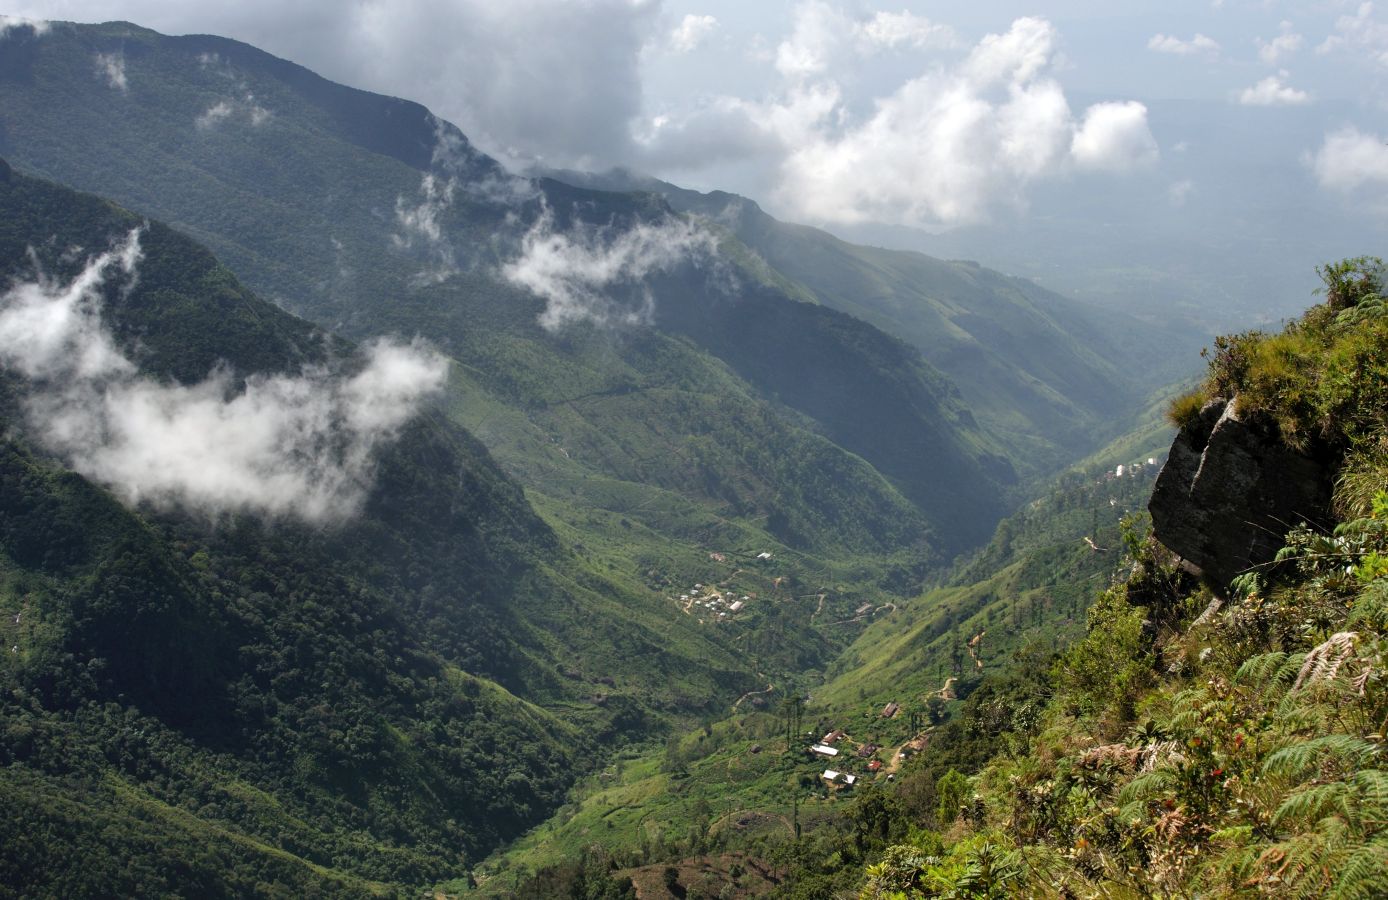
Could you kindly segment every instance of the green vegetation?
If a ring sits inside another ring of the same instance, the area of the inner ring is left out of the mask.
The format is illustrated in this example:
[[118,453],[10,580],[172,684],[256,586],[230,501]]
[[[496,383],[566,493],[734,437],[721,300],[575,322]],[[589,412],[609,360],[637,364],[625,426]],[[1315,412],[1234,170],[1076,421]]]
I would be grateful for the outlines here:
[[[872,783],[889,809],[890,834],[900,836],[939,808],[935,782],[954,771],[952,784],[981,767],[1006,741],[1020,742],[1052,693],[1048,675],[1054,648],[1084,634],[1083,606],[1119,563],[1123,547],[1121,518],[1137,509],[1149,493],[1156,469],[1142,458],[1118,479],[1112,469],[1066,473],[1047,494],[1000,525],[992,543],[948,578],[948,584],[915,598],[885,604],[827,603],[817,619],[830,631],[865,630],[824,672],[807,667],[765,694],[748,694],[730,718],[712,720],[657,749],[622,757],[573,787],[568,801],[555,816],[475,869],[482,897],[519,891],[535,873],[554,878],[593,846],[601,846],[617,870],[640,881],[672,863],[698,875],[713,896],[733,881],[719,859],[745,856],[762,866],[756,892],[793,889],[805,898],[854,887],[871,852],[841,846],[865,785]],[[843,729],[846,759],[825,760],[806,753],[809,745],[834,729]],[[855,790],[830,789],[820,776],[826,768],[852,772],[862,780]],[[1149,428],[1099,454],[1104,458],[1152,443]],[[902,765],[895,756],[921,735],[928,750]],[[892,719],[879,715],[889,701],[902,707]],[[871,744],[878,748],[860,759],[855,751]],[[798,821],[804,839],[792,841]],[[1160,403],[1150,413],[1160,422]]]
[[[744,852],[763,862],[775,883],[757,888],[771,896],[809,898],[857,892],[862,897],[1381,896],[1388,888],[1382,747],[1388,711],[1382,660],[1388,641],[1388,468],[1381,450],[1388,423],[1380,364],[1388,344],[1376,264],[1352,261],[1325,271],[1330,299],[1279,335],[1240,338],[1217,346],[1244,348],[1248,362],[1231,381],[1229,361],[1217,353],[1206,389],[1217,383],[1247,412],[1287,430],[1286,440],[1329,448],[1343,459],[1335,502],[1340,520],[1330,533],[1292,526],[1277,560],[1239,578],[1224,598],[1199,583],[1147,532],[1143,516],[1128,517],[1111,535],[1120,579],[1083,588],[1098,594],[1080,627],[1069,633],[1048,613],[1037,631],[1017,630],[980,679],[956,678],[963,698],[923,705],[912,680],[921,663],[899,665],[939,622],[981,600],[974,581],[1064,558],[1046,555],[1043,535],[1062,535],[1094,510],[1092,482],[1078,480],[1004,524],[990,547],[956,572],[953,583],[889,615],[903,619],[912,608],[920,623],[908,630],[867,628],[805,710],[806,744],[828,726],[846,730],[840,748],[911,733],[918,727],[875,715],[884,696],[920,710],[928,739],[886,785],[879,775],[852,794],[832,789],[816,774],[826,763],[790,755],[762,762],[756,789],[729,783],[725,773],[749,761],[786,743],[782,719],[734,718],[667,748],[668,771],[688,778],[649,787],[651,799],[629,809],[644,828],[660,822],[677,837],[674,846],[634,848],[617,835],[614,865],[638,878],[666,863],[686,872],[694,862]],[[591,840],[619,793],[668,775],[647,764],[616,775],[621,786],[581,795],[574,816]],[[557,820],[519,844],[511,860],[523,866],[551,859],[543,850],[581,837]],[[697,811],[730,801],[750,828],[706,837]],[[769,814],[790,814],[802,827],[755,828],[757,801]],[[957,672],[971,666],[971,644],[948,656],[949,644],[931,648]],[[708,876],[707,893],[736,889],[730,876]],[[1337,377],[1348,368],[1365,374],[1363,382]],[[1336,286],[1347,281],[1355,287],[1348,303]],[[853,658],[866,645],[882,651],[875,657]],[[703,806],[676,798],[701,792]],[[778,789],[793,802],[772,805]]]
[[657,193],[679,211],[702,216],[731,231],[804,298],[858,317],[909,343],[949,377],[986,432],[1005,448],[1018,472],[1043,479],[1101,444],[1133,429],[1146,394],[1184,376],[1187,358],[1207,337],[1159,316],[1139,322],[1113,310],[1106,298],[1090,304],[1067,299],[1024,279],[1011,278],[968,261],[945,261],[918,254],[850,244],[815,228],[779,222],[746,198],[717,191],[703,194],[621,170],[600,174],[562,172],[557,177],[594,188]]

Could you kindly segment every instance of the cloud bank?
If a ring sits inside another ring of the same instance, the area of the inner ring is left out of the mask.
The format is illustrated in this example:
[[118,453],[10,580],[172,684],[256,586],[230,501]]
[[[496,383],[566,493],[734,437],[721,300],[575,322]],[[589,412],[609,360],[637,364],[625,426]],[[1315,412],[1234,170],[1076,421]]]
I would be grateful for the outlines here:
[[363,364],[355,375],[339,376],[314,367],[296,376],[251,376],[239,390],[229,372],[219,368],[194,386],[159,382],[140,374],[135,364],[120,351],[101,319],[102,292],[116,286],[127,291],[133,286],[140,253],[138,230],[117,247],[94,258],[72,282],[62,284],[43,277],[13,285],[0,299],[0,363],[32,381],[25,412],[40,442],[81,473],[104,484],[128,502],[177,507],[212,516],[241,511],[322,524],[342,521],[359,511],[371,486],[376,455],[444,382],[447,362],[424,346],[381,340],[363,347]]
[[[551,333],[571,324],[586,321],[602,325],[639,324],[650,321],[655,299],[644,281],[653,274],[670,271],[681,264],[712,259],[716,251],[716,239],[710,231],[689,220],[671,217],[658,223],[641,223],[628,229],[576,227],[565,233],[555,230],[552,215],[546,212],[523,237],[520,255],[504,266],[501,274],[508,281],[544,299],[547,305],[537,321]],[[620,297],[634,294],[640,299],[635,304]]]

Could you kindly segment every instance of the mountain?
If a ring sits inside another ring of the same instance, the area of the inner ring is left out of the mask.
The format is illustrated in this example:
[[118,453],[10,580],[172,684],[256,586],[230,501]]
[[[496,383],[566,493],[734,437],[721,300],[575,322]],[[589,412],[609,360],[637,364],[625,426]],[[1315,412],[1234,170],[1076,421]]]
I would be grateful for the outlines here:
[[[659,200],[512,178],[421,106],[332,84],[292,64],[230,40],[200,36],[173,38],[116,22],[101,26],[55,25],[43,35],[11,30],[0,78],[0,150],[19,168],[108,196],[158,216],[204,241],[260,294],[350,338],[390,332],[425,334],[461,362],[453,414],[475,431],[528,488],[632,518],[668,535],[669,527],[645,512],[691,501],[703,517],[750,527],[760,538],[821,557],[868,554],[942,558],[984,539],[1005,507],[1002,490],[1015,476],[998,443],[975,424],[953,386],[907,345],[858,320],[786,294],[777,275],[753,264],[732,238],[709,266],[678,259],[650,274],[656,327],[596,327],[584,321],[551,332],[538,324],[547,302],[502,273],[530,247],[602,254],[641,224],[664,236],[678,217]],[[765,446],[767,421],[785,435],[786,449],[768,461],[747,449]],[[98,55],[121,60],[124,81],[117,88],[91,66]],[[604,285],[630,302],[616,318],[639,310],[644,301],[639,285]],[[890,424],[891,441],[870,437]],[[614,492],[634,500],[613,506]],[[836,521],[831,537],[819,523]]]
[[[186,491],[176,503],[151,488],[140,501],[130,487],[153,476],[141,468],[102,467],[87,444],[65,445],[61,426],[86,427],[99,402],[116,402],[102,428],[157,427],[137,401],[184,405],[208,428],[207,403],[226,417],[280,383],[297,408],[313,407],[316,392],[362,368],[357,349],[255,297],[208,251],[170,228],[4,166],[0,166],[0,270],[9,285],[4,314],[18,316],[74,295],[82,342],[57,348],[79,368],[24,371],[24,354],[52,330],[19,347],[7,336],[0,399],[0,603],[6,652],[1,655],[5,816],[0,884],[67,894],[149,894],[202,886],[212,895],[253,893],[262,880],[302,891],[357,895],[373,882],[420,884],[451,875],[548,814],[595,747],[627,740],[757,684],[752,668],[669,604],[595,572],[546,525],[480,444],[433,406],[403,423],[373,460],[370,489],[353,515],[301,522]],[[72,292],[94,274],[89,261],[135,232],[140,250],[127,278],[98,280],[91,296]],[[165,429],[134,438],[147,455],[177,436]],[[300,449],[278,468],[262,471],[279,492],[296,488],[282,477]],[[108,375],[81,401],[83,386],[104,354]],[[357,411],[346,408],[331,419],[342,429]],[[105,449],[124,452],[112,437],[92,436]],[[54,305],[42,322],[63,322]]]
[[1127,298],[1097,298],[1090,303],[1068,299],[1026,279],[1010,277],[968,261],[942,261],[917,252],[853,245],[819,229],[777,221],[749,199],[722,192],[699,193],[621,169],[604,173],[554,172],[552,177],[598,189],[655,193],[679,211],[703,217],[727,228],[787,280],[797,296],[846,312],[910,343],[958,386],[961,396],[986,430],[1008,448],[1020,468],[1033,473],[1052,471],[1125,431],[1148,394],[1188,374],[1185,359],[1207,339],[1202,330],[1156,314],[1139,320],[1118,308]]

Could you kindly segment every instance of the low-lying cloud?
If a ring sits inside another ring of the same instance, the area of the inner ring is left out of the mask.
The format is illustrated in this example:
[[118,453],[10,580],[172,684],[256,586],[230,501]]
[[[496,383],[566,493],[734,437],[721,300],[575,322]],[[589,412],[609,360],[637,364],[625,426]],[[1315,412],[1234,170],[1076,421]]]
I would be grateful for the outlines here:
[[113,89],[124,93],[128,92],[128,82],[125,69],[125,61],[123,53],[118,52],[110,53],[96,53],[95,58],[96,73]]
[[102,293],[116,287],[129,292],[135,281],[140,250],[138,230],[118,246],[94,258],[75,279],[65,284],[40,275],[34,281],[15,283],[0,299],[0,363],[31,380],[25,412],[37,439],[77,471],[104,484],[128,502],[182,508],[214,517],[227,512],[249,512],[322,524],[342,521],[359,511],[372,484],[376,457],[444,381],[448,362],[422,344],[380,340],[365,346],[357,374],[338,375],[316,366],[295,375],[252,375],[240,387],[228,369],[219,367],[193,386],[157,381],[142,374],[116,344],[102,320]]
[[651,275],[670,271],[680,265],[711,260],[716,252],[716,238],[707,228],[689,220],[671,217],[657,223],[641,223],[627,229],[575,227],[564,233],[555,229],[552,215],[546,212],[524,236],[520,255],[502,268],[504,279],[543,298],[547,304],[538,321],[549,332],[584,320],[601,325],[639,324],[650,321],[656,300],[645,282]]
[[4,37],[13,31],[28,30],[35,36],[41,36],[47,33],[51,27],[47,19],[22,16],[6,15],[0,14],[0,38]]

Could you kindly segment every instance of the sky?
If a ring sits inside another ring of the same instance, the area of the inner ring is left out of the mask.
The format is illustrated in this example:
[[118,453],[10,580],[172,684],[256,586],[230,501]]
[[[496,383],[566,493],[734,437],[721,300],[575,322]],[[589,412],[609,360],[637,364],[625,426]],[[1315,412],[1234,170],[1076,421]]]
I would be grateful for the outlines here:
[[168,0],[0,0],[10,15],[83,21],[126,19],[168,33],[208,32],[239,38],[347,84],[421,101],[507,165],[601,170],[620,165],[699,189],[724,189],[748,195],[780,217],[841,230],[894,227],[928,233],[1084,216],[1120,221],[1137,211],[1192,232],[1258,221],[1266,209],[1311,208],[1381,235],[1388,207],[1388,6],[1353,0],[1178,0],[1113,3],[982,0],[967,5],[874,0],[436,0],[259,0],[193,4]]
[[596,169],[622,165],[699,187],[736,189],[801,220],[824,223],[882,222],[926,227],[976,222],[1024,209],[1032,186],[1046,181],[1153,169],[1184,139],[1152,127],[1148,108],[1153,100],[1187,99],[1273,110],[1332,104],[1338,112],[1315,143],[1285,148],[1309,177],[1333,192],[1388,185],[1388,150],[1378,138],[1388,83],[1388,12],[1360,2],[1174,2],[1021,4],[986,0],[971,4],[771,0],[750,4],[728,0],[319,0],[190,4],[161,0],[8,0],[10,15],[85,21],[126,19],[169,33],[210,32],[241,38],[346,83],[417,100],[462,127],[474,141],[510,163]]

